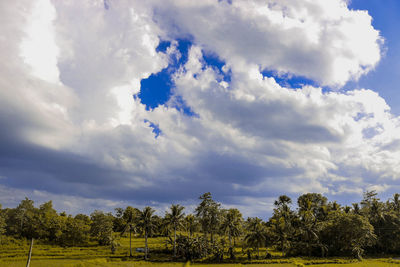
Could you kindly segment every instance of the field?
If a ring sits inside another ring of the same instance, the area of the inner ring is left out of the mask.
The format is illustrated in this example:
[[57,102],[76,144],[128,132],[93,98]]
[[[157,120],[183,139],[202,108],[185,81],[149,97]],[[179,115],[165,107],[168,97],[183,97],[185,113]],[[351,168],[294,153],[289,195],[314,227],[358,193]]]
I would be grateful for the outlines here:
[[[167,253],[169,248],[166,244],[165,238],[149,238],[149,246],[151,253],[150,261],[143,261],[143,253],[136,252],[135,248],[144,247],[144,240],[141,238],[133,238],[133,258],[129,258],[129,238],[122,238],[118,241],[122,244],[118,248],[115,254],[111,254],[110,248],[93,244],[86,247],[69,247],[65,248],[37,243],[34,244],[31,263],[31,267],[92,267],[96,266],[135,267],[150,267],[154,266],[169,267],[185,266],[185,263],[175,262],[170,262],[171,255]],[[384,258],[366,259],[360,262],[353,259],[343,258],[330,258],[326,259],[310,258],[284,258],[272,251],[273,259],[267,259],[249,261],[246,256],[240,249],[236,249],[237,263],[229,263],[228,259],[219,264],[213,264],[205,262],[198,262],[190,264],[190,266],[214,266],[225,267],[248,266],[280,266],[285,267],[294,266],[305,266],[310,265],[318,267],[327,266],[375,266],[379,267],[390,266],[400,266],[400,260],[396,260],[389,258]],[[12,244],[0,245],[0,267],[22,267],[26,265],[27,253],[29,249],[29,245],[27,241],[16,241]],[[265,248],[260,254],[265,256]]]

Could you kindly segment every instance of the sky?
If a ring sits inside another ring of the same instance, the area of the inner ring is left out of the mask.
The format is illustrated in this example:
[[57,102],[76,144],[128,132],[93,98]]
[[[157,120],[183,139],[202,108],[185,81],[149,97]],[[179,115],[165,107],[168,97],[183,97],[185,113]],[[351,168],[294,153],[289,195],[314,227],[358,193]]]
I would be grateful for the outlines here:
[[0,123],[0,203],[5,207],[14,207],[26,196],[39,204],[52,199],[55,208],[70,213],[89,213],[96,209],[108,211],[129,205],[141,208],[148,205],[163,213],[172,203],[186,206],[186,212],[192,212],[201,194],[208,192],[226,208],[237,207],[246,216],[270,217],[274,200],[283,193],[295,199],[303,193],[316,192],[345,205],[360,201],[365,190],[376,190],[383,200],[400,191],[400,96],[398,92],[400,41],[397,31],[400,5],[396,0],[353,0],[207,0],[201,1],[179,0],[150,1],[128,0],[87,0],[83,1],[19,0],[0,3]]

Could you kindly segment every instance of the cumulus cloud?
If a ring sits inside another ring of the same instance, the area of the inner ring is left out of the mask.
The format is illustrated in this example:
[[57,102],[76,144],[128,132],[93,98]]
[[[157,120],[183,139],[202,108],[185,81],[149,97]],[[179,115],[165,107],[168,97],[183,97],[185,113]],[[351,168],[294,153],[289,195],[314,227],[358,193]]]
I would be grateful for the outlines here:
[[367,11],[350,10],[345,0],[334,0],[262,1],[258,0],[252,1],[240,0],[231,2],[211,0],[198,2],[169,0],[160,5],[156,5],[156,18],[174,37],[184,34],[191,36],[205,48],[215,52],[234,68],[239,68],[243,64],[257,64],[260,68],[273,70],[281,74],[288,74],[308,77],[324,85],[340,86],[350,79],[357,79],[375,67],[381,57],[381,47],[383,40],[378,31],[371,26],[371,17]]
[[[0,121],[3,127],[0,138],[0,181],[3,191],[14,190],[42,200],[60,195],[59,206],[75,213],[73,197],[77,197],[86,212],[98,201],[107,208],[132,203],[139,206],[151,205],[164,209],[170,202],[180,202],[191,207],[201,193],[210,191],[227,206],[236,205],[247,209],[247,215],[264,215],[272,210],[272,199],[281,194],[292,195],[312,191],[355,199],[364,189],[374,189],[384,193],[394,189],[400,173],[399,136],[399,119],[390,113],[390,108],[378,93],[367,89],[345,91],[335,90],[323,91],[320,87],[306,86],[296,89],[279,85],[274,77],[265,77],[265,68],[278,74],[305,76],[323,85],[339,86],[370,71],[380,61],[382,36],[372,26],[368,12],[352,10],[341,0],[301,1],[173,1],[96,1],[40,1],[36,4],[20,1],[2,6],[0,12],[6,23],[1,26],[5,38],[0,39],[0,58],[9,64],[0,65]],[[141,80],[161,71],[183,56],[177,45],[183,39],[189,39],[191,44],[185,64],[171,68],[172,91],[169,101],[153,109],[146,109],[139,96]],[[204,57],[209,52],[224,62],[222,68],[210,65]],[[179,98],[197,115],[191,116],[175,108]],[[172,41],[165,52],[156,50],[162,40]],[[9,194],[0,200],[9,205],[16,203]],[[162,133],[156,136],[151,125],[157,125]]]

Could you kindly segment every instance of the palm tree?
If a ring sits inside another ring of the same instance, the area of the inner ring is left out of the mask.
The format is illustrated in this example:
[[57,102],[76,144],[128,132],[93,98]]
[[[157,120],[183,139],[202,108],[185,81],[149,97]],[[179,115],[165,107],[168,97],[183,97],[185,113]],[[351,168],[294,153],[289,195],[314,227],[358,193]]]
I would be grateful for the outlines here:
[[353,209],[353,213],[358,215],[362,214],[361,213],[360,207],[358,203],[352,203]]
[[318,234],[319,230],[319,226],[317,222],[317,220],[313,211],[312,202],[309,200],[305,200],[305,202],[303,206],[299,211],[300,223],[300,232],[303,237],[302,239],[306,245],[308,252],[309,256],[311,256],[313,246],[320,243],[319,240],[319,236]]
[[257,248],[257,253],[258,259],[260,255],[259,248],[265,244],[266,238],[266,233],[264,227],[260,218],[254,217],[256,218],[249,218],[248,221],[247,228],[248,232],[245,237],[244,239],[247,244],[252,247]]
[[167,212],[165,218],[167,222],[167,224],[173,227],[174,233],[173,251],[174,259],[176,256],[176,232],[178,227],[182,226],[182,222],[184,218],[184,213],[182,212],[184,208],[183,206],[173,204],[170,208],[170,213]]
[[400,194],[396,193],[393,196],[393,197],[392,201],[393,199],[392,205],[395,212],[399,213],[400,211]]
[[241,231],[242,224],[243,218],[242,220],[242,215],[238,209],[229,209],[225,215],[221,226],[221,230],[225,233],[228,233],[229,245],[229,250],[231,259],[233,259],[234,258],[232,242],[232,237],[236,237],[240,235]]
[[194,215],[192,214],[190,214],[186,216],[184,220],[186,230],[188,233],[190,238],[192,237],[193,233],[197,230],[198,226],[198,224]]
[[125,224],[125,226],[121,234],[122,235],[128,231],[129,231],[129,245],[130,257],[132,257],[132,232],[135,233],[136,231],[136,223],[138,215],[140,211],[137,209],[130,206],[128,206],[123,213],[123,215],[122,217]]
[[153,213],[154,215],[155,210],[150,207],[146,207],[141,211],[140,211],[137,224],[140,229],[144,232],[145,242],[145,260],[149,259],[148,258],[148,238],[154,230],[156,227],[154,216]]
[[295,230],[292,224],[295,217],[294,212],[290,209],[290,205],[292,202],[291,198],[285,195],[280,195],[278,200],[274,202],[275,207],[273,217],[269,220],[272,228],[272,232],[275,233],[276,237],[280,244],[280,248],[283,252],[285,254],[288,247],[288,239],[294,234]]

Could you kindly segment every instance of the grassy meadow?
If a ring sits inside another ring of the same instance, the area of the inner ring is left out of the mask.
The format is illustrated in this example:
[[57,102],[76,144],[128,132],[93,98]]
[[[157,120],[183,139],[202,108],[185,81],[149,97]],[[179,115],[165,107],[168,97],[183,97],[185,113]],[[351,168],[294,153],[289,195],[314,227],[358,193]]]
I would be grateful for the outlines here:
[[[144,267],[159,266],[164,267],[189,266],[189,264],[178,262],[171,262],[170,245],[167,245],[166,238],[161,237],[155,238],[149,238],[150,261],[143,261],[143,253],[136,252],[135,248],[144,247],[144,239],[136,237],[132,241],[133,253],[133,258],[129,258],[129,238],[123,237],[118,240],[120,245],[114,255],[108,246],[99,246],[94,243],[92,245],[84,247],[64,247],[35,243],[33,248],[31,264],[32,267],[90,267],[99,266]],[[316,266],[336,266],[340,265],[349,266],[400,266],[400,260],[396,260],[391,258],[382,258],[366,259],[360,262],[353,259],[347,258],[286,258],[281,256],[279,252],[269,251],[273,256],[272,259],[264,259],[256,260],[253,254],[253,260],[249,261],[246,254],[239,248],[235,249],[236,258],[235,263],[230,263],[229,259],[226,258],[223,263],[208,263],[207,259],[190,264],[190,266],[216,266],[225,267],[248,266],[305,266],[309,265]],[[26,265],[27,254],[29,249],[29,241],[14,240],[6,244],[0,245],[0,267],[22,267]],[[264,248],[261,252],[261,259],[267,253]]]

